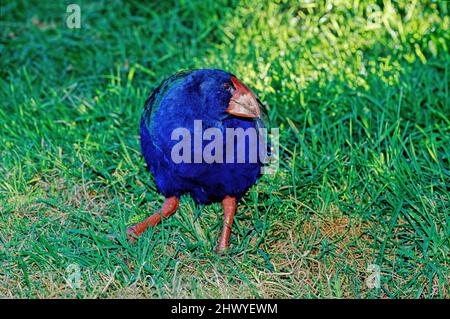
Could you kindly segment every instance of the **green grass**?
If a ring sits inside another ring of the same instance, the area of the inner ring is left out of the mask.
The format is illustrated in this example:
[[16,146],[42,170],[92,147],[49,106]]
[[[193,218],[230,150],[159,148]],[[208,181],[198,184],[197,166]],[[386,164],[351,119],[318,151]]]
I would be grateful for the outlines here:
[[[444,1],[378,1],[378,8],[366,4],[370,1],[331,1],[339,5],[327,5],[317,1],[302,1],[298,4],[201,0],[142,5],[137,1],[81,1],[82,29],[67,29],[65,22],[67,1],[49,2],[8,1],[1,3],[0,90],[0,296],[20,298],[156,297],[407,298],[450,298],[450,110],[449,87],[450,62],[449,3]],[[146,96],[163,78],[183,68],[221,68],[231,71],[251,86],[268,106],[273,126],[280,128],[281,156],[280,170],[273,176],[265,176],[240,203],[231,238],[231,253],[221,257],[214,254],[223,218],[219,204],[197,209],[190,198],[183,198],[179,212],[145,234],[134,246],[127,242],[124,231],[128,225],[154,212],[163,203],[139,151],[138,121]],[[381,266],[381,288],[369,289],[365,284],[370,263]],[[81,288],[72,290],[66,283],[72,264],[80,266]],[[111,230],[121,234],[118,242],[111,242],[106,236]]]

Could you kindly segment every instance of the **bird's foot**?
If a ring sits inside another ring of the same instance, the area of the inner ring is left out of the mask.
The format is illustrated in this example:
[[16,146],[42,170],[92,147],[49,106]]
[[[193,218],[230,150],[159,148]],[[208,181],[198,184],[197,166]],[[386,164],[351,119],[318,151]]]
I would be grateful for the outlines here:
[[229,253],[229,248],[228,246],[224,246],[218,245],[215,250],[216,254],[219,255],[225,255],[228,251]]
[[[137,239],[147,227],[148,226],[141,226],[141,227],[139,225],[146,221],[145,219],[143,222],[136,224],[127,228],[126,232],[127,236],[132,243],[134,243]],[[144,227],[142,231],[141,232],[139,231],[140,229],[142,227]]]
[[134,225],[129,227],[126,232],[128,237],[131,241],[131,242],[135,242],[139,236],[141,236],[144,231],[149,227],[152,227],[156,225],[161,222],[162,218],[167,218],[177,210],[179,202],[179,199],[174,196],[166,199],[160,211],[154,214],[148,218]]

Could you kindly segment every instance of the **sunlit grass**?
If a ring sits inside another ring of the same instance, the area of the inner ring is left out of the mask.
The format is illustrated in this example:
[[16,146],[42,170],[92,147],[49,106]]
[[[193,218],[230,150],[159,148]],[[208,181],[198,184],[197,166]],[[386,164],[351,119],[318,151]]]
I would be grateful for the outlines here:
[[[139,2],[81,2],[82,29],[68,30],[64,21],[67,3],[9,2],[1,7],[0,79],[0,296],[17,297],[277,297],[449,298],[449,203],[450,185],[449,16],[447,2],[383,1],[376,7],[361,1],[302,1],[296,5],[286,2],[247,2],[186,1],[143,5]],[[281,164],[276,176],[265,176],[240,203],[231,239],[232,253],[220,258],[213,253],[223,220],[219,205],[197,209],[190,198],[183,198],[179,212],[147,233],[135,246],[127,242],[124,235],[112,243],[106,235],[112,231],[122,234],[127,225],[155,211],[163,203],[139,151],[138,121],[146,96],[163,78],[180,69],[214,67],[230,70],[251,86],[268,106],[272,124],[281,131]],[[66,283],[68,265],[80,265],[82,288],[72,290]],[[381,267],[381,288],[369,289],[365,284],[370,263]]]

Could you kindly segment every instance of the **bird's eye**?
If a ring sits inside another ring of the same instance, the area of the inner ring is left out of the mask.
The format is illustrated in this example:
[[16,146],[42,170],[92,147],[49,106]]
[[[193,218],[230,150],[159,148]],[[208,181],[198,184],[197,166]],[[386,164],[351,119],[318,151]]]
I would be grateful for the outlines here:
[[232,94],[234,94],[235,89],[232,84],[228,83],[224,83],[223,86],[226,90]]

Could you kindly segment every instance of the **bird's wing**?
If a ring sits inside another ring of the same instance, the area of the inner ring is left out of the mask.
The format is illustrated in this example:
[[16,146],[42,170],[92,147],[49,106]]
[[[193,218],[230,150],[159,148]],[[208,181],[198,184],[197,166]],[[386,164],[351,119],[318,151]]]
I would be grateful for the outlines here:
[[167,92],[172,86],[180,81],[196,70],[186,70],[178,72],[163,81],[152,93],[145,102],[144,111],[142,116],[142,120],[147,128],[151,121],[152,114],[156,111],[161,101],[162,97],[164,97]]

